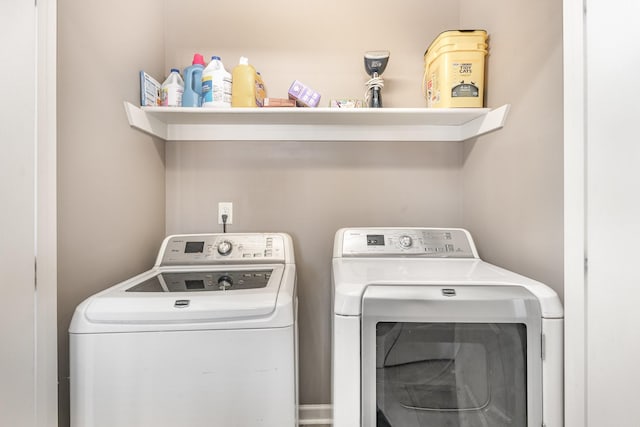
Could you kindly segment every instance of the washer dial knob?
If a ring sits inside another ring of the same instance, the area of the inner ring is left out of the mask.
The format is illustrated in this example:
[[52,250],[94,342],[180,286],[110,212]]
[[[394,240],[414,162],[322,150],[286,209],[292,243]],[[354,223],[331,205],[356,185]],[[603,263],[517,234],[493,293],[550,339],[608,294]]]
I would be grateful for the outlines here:
[[231,277],[226,275],[224,275],[219,278],[217,282],[220,290],[226,290],[232,287],[233,285],[233,281]]
[[224,240],[218,244],[217,249],[218,253],[223,256],[226,256],[230,254],[233,248],[232,244],[229,240]]
[[407,235],[404,235],[399,238],[399,243],[401,247],[406,249],[411,247],[413,243],[413,241],[411,237]]

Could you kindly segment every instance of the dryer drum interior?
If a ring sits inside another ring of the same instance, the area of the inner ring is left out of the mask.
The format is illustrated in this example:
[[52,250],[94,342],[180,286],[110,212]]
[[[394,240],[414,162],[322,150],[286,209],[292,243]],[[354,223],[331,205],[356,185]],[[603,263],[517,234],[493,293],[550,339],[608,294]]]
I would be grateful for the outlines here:
[[527,350],[526,325],[514,323],[429,323],[407,322],[377,322],[376,327],[376,424],[381,427],[394,426],[450,426],[454,427],[481,426],[525,426],[527,422],[526,361]]

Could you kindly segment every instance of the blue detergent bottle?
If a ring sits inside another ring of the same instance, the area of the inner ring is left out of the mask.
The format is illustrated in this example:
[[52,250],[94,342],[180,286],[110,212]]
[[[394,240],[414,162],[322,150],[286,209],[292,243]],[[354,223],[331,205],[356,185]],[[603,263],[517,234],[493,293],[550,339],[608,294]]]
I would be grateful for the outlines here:
[[205,68],[204,57],[200,54],[196,53],[193,58],[192,65],[184,69],[184,91],[182,99],[182,107],[200,107],[202,104],[202,72]]

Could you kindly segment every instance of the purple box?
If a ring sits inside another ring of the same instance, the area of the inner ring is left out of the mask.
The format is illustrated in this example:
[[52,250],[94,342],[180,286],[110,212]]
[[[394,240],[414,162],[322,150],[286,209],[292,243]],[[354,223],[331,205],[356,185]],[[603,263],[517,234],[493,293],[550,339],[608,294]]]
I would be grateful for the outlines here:
[[292,84],[288,92],[289,99],[293,99],[300,105],[308,107],[317,107],[319,103],[321,96],[319,93],[297,80],[295,80]]

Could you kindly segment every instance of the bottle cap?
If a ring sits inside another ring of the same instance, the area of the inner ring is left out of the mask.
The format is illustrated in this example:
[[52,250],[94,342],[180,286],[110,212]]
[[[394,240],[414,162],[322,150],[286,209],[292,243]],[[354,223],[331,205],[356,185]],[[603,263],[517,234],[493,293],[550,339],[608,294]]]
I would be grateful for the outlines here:
[[192,65],[198,65],[196,64],[202,65],[204,66],[205,64],[203,55],[199,54],[200,53],[195,53],[193,58]]
[[240,65],[248,65],[249,63],[249,61],[247,57],[241,56],[239,62]]
[[172,72],[174,72],[179,73],[180,71],[179,69],[173,68],[169,71]]
[[218,56],[213,56],[212,55],[211,60],[220,60],[222,59]]

